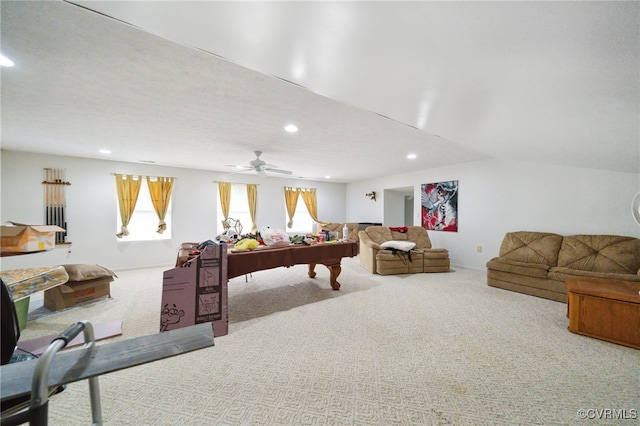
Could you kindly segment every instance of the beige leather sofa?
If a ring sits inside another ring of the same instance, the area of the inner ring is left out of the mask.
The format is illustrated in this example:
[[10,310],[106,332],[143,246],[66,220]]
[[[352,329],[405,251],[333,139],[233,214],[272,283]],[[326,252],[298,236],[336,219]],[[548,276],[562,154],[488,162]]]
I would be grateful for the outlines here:
[[[390,227],[382,226],[371,226],[359,232],[360,246],[359,260],[361,266],[370,272],[382,275],[431,272],[450,272],[450,263],[448,250],[441,248],[432,248],[431,242],[426,229],[419,226],[408,226],[406,232],[393,231]],[[408,241],[417,243],[415,248],[408,253],[395,250],[384,249],[380,245],[388,241]]]
[[[348,230],[348,239],[358,242],[359,240],[358,232],[359,232],[359,223],[346,223]],[[344,223],[325,223],[322,227],[323,230],[327,230],[331,232],[338,232],[338,234],[342,239],[342,234]]]
[[565,280],[569,278],[605,278],[632,281],[640,281],[640,239],[626,236],[600,235],[578,235],[566,236],[550,233],[521,231],[507,233],[501,244],[499,255],[487,262],[487,285],[567,303],[567,293]]

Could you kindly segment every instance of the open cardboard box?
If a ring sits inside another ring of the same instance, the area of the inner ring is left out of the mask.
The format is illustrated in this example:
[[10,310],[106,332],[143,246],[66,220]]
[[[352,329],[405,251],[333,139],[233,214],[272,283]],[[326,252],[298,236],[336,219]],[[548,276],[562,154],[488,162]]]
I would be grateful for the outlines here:
[[0,229],[1,245],[1,251],[6,252],[23,253],[50,250],[55,247],[55,232],[67,232],[63,228],[53,225],[31,225],[9,222],[12,225],[2,225]]
[[74,306],[79,304],[85,302],[103,297],[110,297],[110,283],[114,279],[111,277],[104,277],[91,280],[75,282],[70,281],[66,283],[44,291],[44,306],[48,309],[54,311]]

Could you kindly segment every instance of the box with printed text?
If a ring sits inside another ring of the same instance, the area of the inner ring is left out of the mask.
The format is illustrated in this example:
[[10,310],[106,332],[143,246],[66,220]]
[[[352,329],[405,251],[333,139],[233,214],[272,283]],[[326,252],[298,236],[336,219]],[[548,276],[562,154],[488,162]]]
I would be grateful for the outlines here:
[[225,245],[210,245],[201,250],[200,254],[194,257],[179,267],[164,271],[160,321],[160,331],[166,331],[211,321],[215,337],[228,334],[227,287],[227,251]]

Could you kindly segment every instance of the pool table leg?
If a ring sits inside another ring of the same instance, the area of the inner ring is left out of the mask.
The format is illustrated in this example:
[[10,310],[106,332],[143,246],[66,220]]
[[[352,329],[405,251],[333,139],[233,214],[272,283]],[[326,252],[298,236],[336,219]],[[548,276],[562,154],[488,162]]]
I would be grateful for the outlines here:
[[[340,261],[336,263],[324,264],[329,269],[330,273],[330,284],[333,290],[339,290],[341,285],[337,280],[337,278],[341,272],[341,268]],[[316,264],[309,264],[308,275],[310,278],[314,278],[316,275],[315,268]]]

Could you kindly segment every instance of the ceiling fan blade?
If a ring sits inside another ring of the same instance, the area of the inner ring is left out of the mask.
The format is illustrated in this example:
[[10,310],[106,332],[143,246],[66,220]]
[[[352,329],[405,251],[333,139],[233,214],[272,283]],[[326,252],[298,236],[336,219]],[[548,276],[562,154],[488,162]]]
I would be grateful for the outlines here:
[[286,175],[290,175],[294,172],[291,171],[279,169],[276,165],[268,164],[264,161],[260,159],[261,151],[254,151],[255,156],[256,154],[256,159],[249,162],[249,165],[226,165],[226,167],[234,167],[242,170],[234,172],[228,174],[244,173],[242,172],[252,171],[256,172],[260,176],[265,177],[269,175],[265,172],[271,172]]
[[226,173],[226,175],[240,174],[243,173],[251,172],[253,170],[251,169],[243,169],[245,170],[240,170],[233,172]]
[[291,171],[279,169],[275,169],[268,168],[264,169],[270,172],[282,174],[289,175],[290,175],[294,172]]

